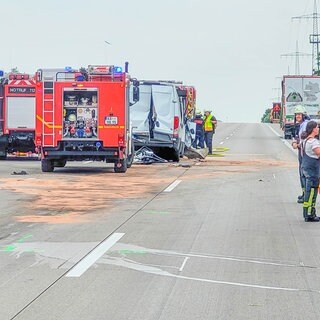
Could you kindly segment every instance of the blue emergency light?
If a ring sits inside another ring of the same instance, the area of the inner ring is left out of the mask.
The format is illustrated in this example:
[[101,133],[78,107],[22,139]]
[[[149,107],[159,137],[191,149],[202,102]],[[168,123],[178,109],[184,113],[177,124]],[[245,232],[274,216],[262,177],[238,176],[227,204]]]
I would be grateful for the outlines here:
[[72,72],[73,71],[72,67],[68,66],[66,66],[65,69],[66,72]]
[[4,75],[4,71],[2,70],[0,70],[0,77],[3,77]]
[[122,67],[116,66],[114,68],[114,73],[122,73]]

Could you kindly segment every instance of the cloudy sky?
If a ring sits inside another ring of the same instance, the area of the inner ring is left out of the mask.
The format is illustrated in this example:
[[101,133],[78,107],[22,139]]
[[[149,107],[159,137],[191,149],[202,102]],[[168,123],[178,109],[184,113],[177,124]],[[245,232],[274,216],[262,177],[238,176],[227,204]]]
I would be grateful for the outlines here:
[[[92,64],[110,64],[123,66],[128,60],[131,75],[139,79],[179,80],[189,85],[194,85],[197,90],[197,105],[199,109],[210,108],[219,120],[231,122],[259,122],[264,112],[280,95],[281,76],[285,74],[311,74],[312,65],[311,56],[299,56],[299,70],[296,70],[296,43],[299,47],[299,53],[312,54],[312,47],[308,42],[313,26],[311,19],[292,20],[292,17],[313,14],[314,0],[163,0],[27,0],[1,0],[1,35],[0,68],[8,72],[13,66],[24,72],[33,73],[39,68],[71,66],[75,68]],[[293,56],[280,56],[284,54],[293,54]]]

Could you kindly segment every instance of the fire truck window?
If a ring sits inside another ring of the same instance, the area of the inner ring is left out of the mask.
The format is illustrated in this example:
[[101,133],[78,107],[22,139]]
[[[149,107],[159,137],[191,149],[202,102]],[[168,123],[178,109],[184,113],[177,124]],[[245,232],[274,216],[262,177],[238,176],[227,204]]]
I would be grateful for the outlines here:
[[64,139],[98,139],[98,121],[97,117],[98,113],[98,97],[97,90],[90,91],[65,91],[63,99],[63,115],[64,119],[63,128],[63,133]]

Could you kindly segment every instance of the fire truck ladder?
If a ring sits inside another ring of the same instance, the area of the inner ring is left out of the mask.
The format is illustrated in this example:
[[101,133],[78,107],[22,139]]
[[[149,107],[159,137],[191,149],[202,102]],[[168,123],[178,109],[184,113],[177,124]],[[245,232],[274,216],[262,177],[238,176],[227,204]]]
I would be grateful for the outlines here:
[[54,96],[54,82],[53,77],[45,77],[43,84],[44,88],[43,101],[43,118],[42,125],[43,139],[42,143],[46,146],[54,146],[55,138],[55,125],[54,121],[55,117],[54,110],[55,101]]

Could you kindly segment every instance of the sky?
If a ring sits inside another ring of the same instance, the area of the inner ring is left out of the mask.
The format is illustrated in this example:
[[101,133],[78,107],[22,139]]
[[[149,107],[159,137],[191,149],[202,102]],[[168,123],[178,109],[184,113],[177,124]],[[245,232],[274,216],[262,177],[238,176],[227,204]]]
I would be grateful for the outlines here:
[[306,54],[312,54],[312,47],[309,43],[309,36],[313,31],[313,19],[292,19],[292,17],[312,14],[314,10],[314,0],[163,0],[30,0],[0,0],[1,26],[0,70],[9,71],[16,66],[20,72],[34,73],[38,68],[59,68],[67,66],[77,68],[95,64],[106,64],[122,66],[128,61],[130,75],[138,79],[151,80],[176,80],[195,87],[197,91],[197,109],[202,110],[209,108],[218,120],[229,122],[260,122],[265,110],[280,98],[281,77],[285,74],[311,74],[312,66],[312,57],[307,55],[296,57],[296,51]]

